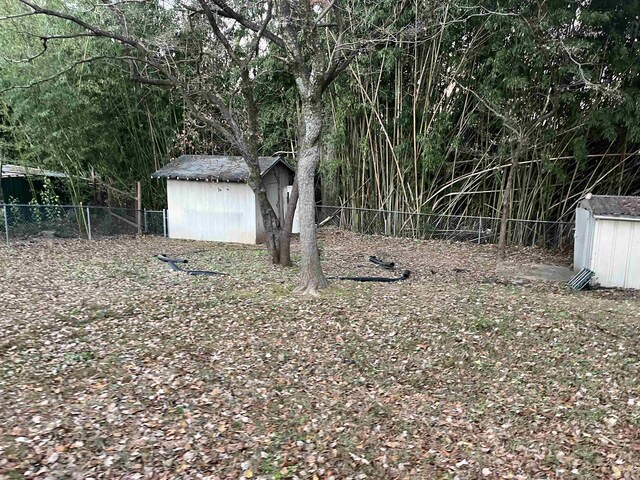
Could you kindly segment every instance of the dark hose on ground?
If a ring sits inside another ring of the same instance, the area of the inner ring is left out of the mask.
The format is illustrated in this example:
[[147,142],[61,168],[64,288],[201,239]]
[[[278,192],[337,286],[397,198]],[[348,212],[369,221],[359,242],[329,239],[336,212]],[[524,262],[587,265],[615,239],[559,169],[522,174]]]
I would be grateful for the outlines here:
[[388,262],[381,259],[376,256],[369,256],[369,261],[383,268],[388,269],[394,269],[396,263],[392,262]]
[[397,282],[403,281],[409,278],[411,273],[409,270],[404,270],[400,277],[395,278],[381,277],[370,277],[366,276],[358,277],[342,277],[344,276],[336,277],[328,277],[331,278],[341,280],[346,280],[364,282],[384,282],[388,283]]
[[218,275],[223,276],[228,276],[228,274],[226,273],[212,271],[194,270],[186,270],[180,267],[177,263],[187,263],[188,261],[184,259],[171,258],[164,254],[161,254],[155,257],[164,262],[169,264],[173,271],[177,271],[185,273],[189,275],[196,276],[214,276]]

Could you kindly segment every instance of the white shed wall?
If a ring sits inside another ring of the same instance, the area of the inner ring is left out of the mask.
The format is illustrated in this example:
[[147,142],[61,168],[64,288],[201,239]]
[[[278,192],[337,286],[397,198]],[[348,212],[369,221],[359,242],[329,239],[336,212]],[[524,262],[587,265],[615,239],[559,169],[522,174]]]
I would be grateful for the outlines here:
[[578,271],[584,268],[592,269],[591,262],[594,230],[595,228],[595,219],[588,210],[581,208],[576,208],[576,215],[575,231],[574,244],[574,270]]
[[[292,229],[292,233],[297,234],[295,233],[300,233],[299,218],[299,211],[297,207],[296,209],[293,220]],[[283,203],[285,210],[288,208],[289,200],[293,187],[294,186],[287,186],[283,193]]]
[[255,197],[249,186],[245,183],[230,183],[175,180],[171,179],[167,181],[168,211],[168,221],[169,237],[174,238],[245,243],[256,244],[256,206]]
[[596,273],[595,282],[606,287],[616,287],[640,289],[640,221],[617,219],[607,219],[597,218],[595,222],[593,241],[593,249],[591,257],[591,269]]

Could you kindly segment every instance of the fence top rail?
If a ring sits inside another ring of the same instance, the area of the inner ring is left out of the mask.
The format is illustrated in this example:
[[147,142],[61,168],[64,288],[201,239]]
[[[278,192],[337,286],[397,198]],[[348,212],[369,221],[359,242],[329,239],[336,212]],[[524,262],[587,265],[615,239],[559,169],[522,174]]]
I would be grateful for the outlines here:
[[[411,212],[391,210],[376,209],[357,207],[321,205],[317,208],[322,208],[340,210],[347,210],[362,211],[380,213],[406,215],[413,216],[436,217],[440,217],[460,219],[470,219],[496,221],[501,221],[501,217],[477,216],[458,215],[434,213]],[[544,224],[557,225],[574,225],[574,222],[527,219],[515,219],[511,218],[509,222],[518,222]]]
[[317,208],[323,208],[341,210],[346,210],[365,211],[379,213],[386,213],[406,215],[423,216],[429,217],[432,216],[444,217],[459,218],[468,218],[492,220],[499,220],[499,217],[475,216],[454,215],[448,214],[429,213],[415,212],[411,212],[391,210],[375,209],[358,207],[338,206],[321,205]]

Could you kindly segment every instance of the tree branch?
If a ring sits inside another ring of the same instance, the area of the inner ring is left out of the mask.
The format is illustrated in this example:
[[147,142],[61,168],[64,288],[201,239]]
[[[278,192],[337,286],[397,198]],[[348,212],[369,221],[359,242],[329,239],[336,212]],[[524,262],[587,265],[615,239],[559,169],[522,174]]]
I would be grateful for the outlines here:
[[[374,45],[387,45],[389,41],[389,35],[384,35],[377,38],[366,40],[360,40],[354,43],[347,49],[347,43],[339,43],[344,32],[339,32],[337,39],[338,44],[333,50],[333,54],[329,65],[323,76],[323,81],[321,89],[324,92],[330,85],[354,60],[359,54],[366,50],[367,46]],[[402,0],[395,14],[388,18],[379,29],[383,33],[395,22],[397,18],[409,5],[409,0]],[[322,11],[316,22],[316,25],[335,4],[334,0]],[[348,51],[345,55],[340,57],[334,53],[344,49]]]
[[[145,84],[177,87],[188,109],[198,118],[210,126],[226,140],[236,147],[239,141],[238,137],[239,127],[235,121],[228,107],[218,95],[213,94],[213,104],[227,123],[232,128],[233,132],[228,129],[218,120],[200,111],[195,104],[190,96],[186,85],[178,80],[167,67],[162,64],[141,42],[127,35],[105,30],[89,23],[76,16],[69,14],[41,7],[30,0],[18,0],[33,10],[33,14],[44,15],[62,19],[78,25],[86,30],[81,36],[99,37],[112,39],[141,53],[143,58],[139,59],[131,56],[117,57],[122,60],[130,61],[132,79]],[[155,79],[141,75],[135,71],[131,62],[143,61],[157,70],[166,79]],[[19,88],[28,88],[55,78],[82,63],[86,63],[102,58],[114,58],[112,57],[95,57],[79,61],[65,70],[53,76]]]
[[260,41],[263,37],[267,27],[272,17],[273,0],[268,0],[267,4],[267,8],[264,20],[260,29],[257,33],[248,49],[247,48],[248,53],[245,59],[244,67],[246,68],[253,56],[258,54],[259,50],[259,45]]
[[36,13],[34,12],[26,12],[24,13],[11,15],[0,17],[0,21],[6,20],[10,20],[22,18],[36,15]]
[[78,17],[69,14],[41,7],[29,0],[17,0],[33,10],[33,15],[46,15],[66,20],[80,26],[94,35],[90,36],[111,38],[125,44],[137,49],[146,55],[150,54],[145,47],[136,40],[114,32],[103,30],[86,22]]
[[[235,20],[245,27],[257,33],[261,31],[261,25],[259,25],[232,9],[224,0],[211,0],[220,10],[217,14],[234,20]],[[263,33],[266,39],[267,38],[277,45],[282,48],[286,48],[285,43],[282,38],[279,37],[274,33],[266,28]]]
[[319,22],[324,18],[335,4],[337,0],[331,0],[329,4],[324,8],[316,19],[314,23],[314,28],[319,26]]
[[13,90],[20,90],[29,89],[38,85],[54,80],[59,77],[71,71],[76,67],[83,64],[88,63],[99,60],[110,59],[115,58],[108,56],[97,56],[74,62],[68,67],[48,77],[23,85],[16,85],[8,87],[4,89],[0,90],[0,94]]
[[476,92],[470,88],[463,85],[455,79],[451,80],[461,88],[461,89],[471,94],[478,100],[491,112],[501,119],[506,127],[514,133],[516,134],[517,138],[522,138],[522,132],[516,121],[504,114],[499,112],[488,102]]
[[223,35],[218,25],[216,18],[207,1],[208,0],[198,0],[198,1],[202,8],[210,26],[213,31],[216,38],[220,41],[232,60],[237,65],[241,65],[241,61],[231,45],[225,35]]

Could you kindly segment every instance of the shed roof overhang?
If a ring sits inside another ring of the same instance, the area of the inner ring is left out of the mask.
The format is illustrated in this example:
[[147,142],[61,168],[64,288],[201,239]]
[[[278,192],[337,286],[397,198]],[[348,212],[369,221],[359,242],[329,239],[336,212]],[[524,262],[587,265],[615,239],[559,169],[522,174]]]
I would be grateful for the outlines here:
[[640,196],[587,195],[587,197],[580,202],[579,207],[589,211],[595,218],[600,219],[640,220]]
[[[187,155],[182,155],[152,174],[152,178],[163,178],[179,180],[227,182],[244,183],[248,181],[250,173],[247,165],[242,156]],[[263,177],[279,164],[294,173],[294,169],[280,157],[259,157],[260,172]]]
[[625,221],[640,222],[640,217],[619,215],[616,216],[612,215],[593,215],[593,217],[597,220],[610,220]]
[[52,171],[34,167],[30,167],[8,164],[2,164],[0,175],[3,178],[14,178],[37,177],[60,178],[68,178],[67,174],[60,172]]

